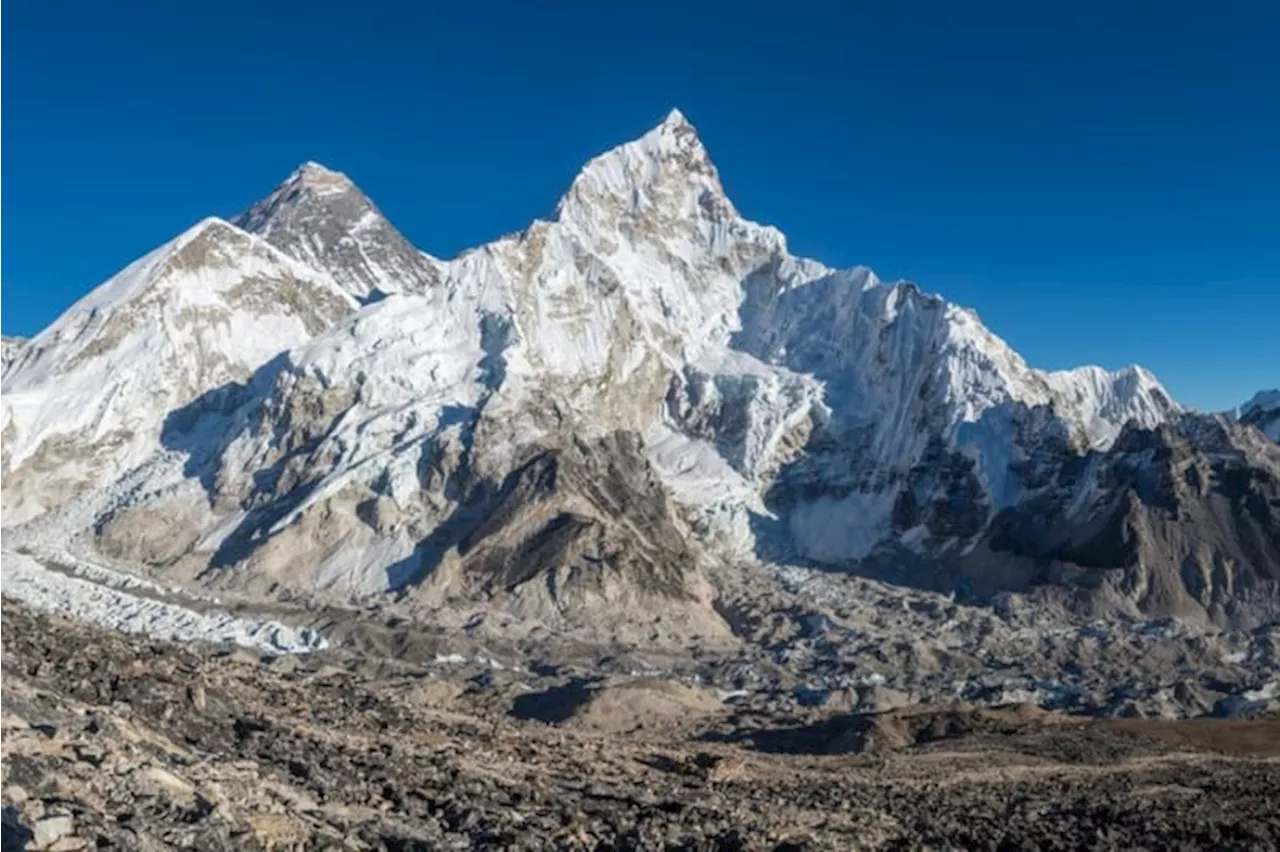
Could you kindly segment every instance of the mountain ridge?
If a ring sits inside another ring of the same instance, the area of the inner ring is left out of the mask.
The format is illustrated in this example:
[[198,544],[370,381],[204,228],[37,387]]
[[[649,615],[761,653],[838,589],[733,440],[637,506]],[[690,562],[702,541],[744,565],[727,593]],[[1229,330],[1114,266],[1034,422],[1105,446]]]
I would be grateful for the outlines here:
[[[24,344],[21,357],[4,375],[5,468],[43,470],[49,465],[74,475],[68,487],[101,486],[140,463],[156,449],[156,433],[169,407],[184,403],[205,390],[244,377],[284,349],[308,338],[356,305],[329,280],[223,220],[210,216],[121,271],[67,310],[47,328]],[[20,506],[6,499],[7,523],[38,509],[47,498],[58,502],[61,486],[37,480],[21,490],[6,486],[5,496],[21,496]],[[80,462],[41,458],[52,443]],[[72,470],[84,464],[93,470]]]
[[[239,369],[186,382],[129,435],[129,451],[100,480],[144,464],[149,451],[185,457],[183,478],[156,482],[95,516],[89,536],[116,559],[223,586],[359,597],[406,590],[440,614],[477,586],[432,581],[467,563],[522,580],[514,586],[481,578],[484,595],[516,601],[549,577],[567,577],[577,591],[544,599],[532,610],[540,620],[598,621],[638,591],[639,567],[621,568],[615,583],[597,579],[611,564],[590,547],[679,553],[684,578],[667,588],[706,588],[705,570],[743,559],[805,563],[848,571],[892,559],[934,566],[901,578],[933,586],[996,533],[994,519],[1036,511],[1048,487],[1083,494],[1106,483],[1077,484],[1081,459],[1104,459],[1131,429],[1152,431],[1187,416],[1151,374],[1139,367],[1038,372],[968,310],[904,282],[885,284],[868,269],[835,270],[790,254],[780,231],[741,218],[692,125],[675,110],[648,134],[589,160],[549,219],[443,262],[414,249],[346,176],[309,162],[231,224],[206,225],[331,297],[328,309],[237,362]],[[573,465],[633,471],[634,481],[659,482],[658,509],[638,516],[618,497],[549,485],[520,493],[556,495],[533,512],[502,502],[503,485],[537,458],[578,458],[576,446],[596,447]],[[65,376],[40,374],[28,353],[5,377],[5,428],[19,435],[19,452],[6,455],[6,510],[16,500],[24,519],[40,514],[8,485],[24,461],[34,421],[14,392],[65,385]],[[708,593],[697,592],[682,622],[710,636],[720,630]],[[1252,457],[1270,453],[1231,433],[1227,443]],[[517,526],[484,526],[484,513],[502,510]],[[1258,567],[1259,583],[1275,576],[1268,550]],[[54,454],[45,467],[69,468],[78,462]],[[1085,462],[1096,476],[1109,476],[1110,463]],[[74,496],[70,485],[40,506]],[[475,562],[466,552],[508,554]],[[1020,552],[1047,558],[1029,543]]]
[[1229,414],[1232,418],[1255,426],[1273,441],[1280,442],[1280,389],[1260,390],[1251,399]]
[[415,249],[385,218],[379,209],[347,176],[310,160],[300,165],[278,188],[232,220],[237,227],[261,237],[297,261],[333,274],[337,283],[359,300],[402,289],[418,293],[436,284],[439,261]]

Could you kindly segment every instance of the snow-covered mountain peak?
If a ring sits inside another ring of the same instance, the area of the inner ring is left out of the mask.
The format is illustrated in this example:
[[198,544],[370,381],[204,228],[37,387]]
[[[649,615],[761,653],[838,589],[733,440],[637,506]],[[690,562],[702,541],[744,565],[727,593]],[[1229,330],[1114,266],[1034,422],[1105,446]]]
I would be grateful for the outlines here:
[[1260,391],[1229,415],[1233,419],[1255,426],[1274,441],[1280,442],[1280,389]]
[[662,122],[638,139],[614,148],[588,162],[561,201],[557,217],[562,220],[603,219],[610,223],[642,217],[736,219],[738,214],[724,193],[717,171],[694,128],[678,110],[673,110]]
[[1113,372],[1115,392],[1120,395],[1143,396],[1153,400],[1157,407],[1168,415],[1182,410],[1181,406],[1176,403],[1168,393],[1160,380],[1153,372],[1137,364],[1132,364]]
[[680,110],[672,109],[663,120],[638,139],[617,147],[603,156],[626,149],[639,149],[652,156],[680,152],[692,159],[687,165],[697,165],[710,166],[710,161],[706,151],[694,127]]
[[21,356],[4,374],[3,422],[6,436],[2,457],[8,473],[24,486],[5,490],[6,509],[18,517],[55,506],[87,487],[106,484],[155,453],[163,425],[174,410],[215,389],[243,380],[276,355],[313,337],[356,307],[355,301],[328,278],[287,257],[266,242],[222,220],[209,217],[132,264],[87,295],[23,347]]
[[307,161],[300,165],[285,182],[284,186],[299,189],[305,188],[317,193],[337,194],[350,191],[358,191],[353,183],[345,174],[330,169],[314,161]]
[[1103,450],[1111,445],[1125,425],[1132,422],[1139,428],[1150,429],[1168,420],[1182,410],[1152,372],[1133,364],[1112,372],[1098,366],[1089,365],[1073,369],[1043,373],[1044,377],[1054,392],[1056,405],[1061,409],[1074,411],[1089,446]]
[[323,218],[340,218],[347,227],[353,226],[367,212],[374,209],[373,204],[346,175],[310,161],[302,164],[268,195],[233,220],[239,227],[275,242],[279,237],[307,229]]
[[681,109],[673,107],[661,123],[661,127],[679,128],[691,126]]
[[[739,546],[762,534],[772,547],[820,562],[844,564],[902,544],[921,556],[968,548],[995,515],[1041,493],[1062,461],[1108,450],[1127,424],[1156,427],[1179,410],[1153,375],[1139,367],[1039,371],[984,325],[976,313],[908,282],[882,282],[866,267],[837,270],[791,255],[779,230],[743,219],[725,195],[715,167],[692,125],[677,109],[642,136],[591,159],[571,184],[554,217],[444,262],[413,247],[348,177],[312,162],[234,221],[206,220],[95,291],[47,333],[58,351],[42,353],[45,335],[24,347],[5,379],[10,468],[29,474],[32,514],[55,505],[86,482],[105,482],[162,448],[198,458],[208,514],[192,520],[192,535],[225,534],[229,507],[240,506],[236,534],[260,565],[294,565],[313,535],[323,542],[311,571],[290,581],[365,590],[401,585],[432,532],[535,455],[616,434],[643,436],[643,459],[630,455],[716,535]],[[105,463],[84,466],[79,451],[111,440]],[[51,493],[39,477],[56,462],[69,472]],[[175,410],[180,435],[161,428]],[[71,418],[59,407],[77,399]]]
[[[181,274],[194,268],[232,265],[239,259],[237,249],[248,249],[255,241],[252,236],[219,217],[206,217],[177,236],[131,264],[77,302],[58,320],[32,340],[33,348],[43,348],[49,344],[49,335],[64,329],[71,318],[78,315],[96,317],[137,297],[150,288],[190,280]],[[266,244],[258,244],[258,251],[268,250]]]
[[1252,413],[1260,411],[1268,411],[1280,409],[1280,389],[1258,391],[1252,398],[1241,406],[1239,410],[1240,416],[1247,416]]
[[440,263],[414,248],[387,220],[378,208],[346,175],[308,161],[293,172],[277,189],[233,220],[237,226],[264,239],[294,259],[330,276],[354,297],[364,300],[376,292],[424,292],[439,281]]
[[240,232],[226,220],[216,216],[209,216],[202,219],[175,238],[170,244],[173,249],[178,250],[191,243],[202,239],[211,238],[215,239],[220,235],[225,236]]
[[[138,345],[147,357],[133,368],[139,370],[160,356],[160,340],[177,340],[190,335],[217,341],[221,323],[239,313],[252,314],[257,325],[279,322],[285,314],[301,323],[307,333],[316,334],[356,305],[330,281],[288,257],[264,241],[217,217],[208,217],[125,268],[70,307],[57,320],[28,343],[26,356],[6,380],[7,391],[43,386],[55,380],[65,385],[71,375],[127,365],[130,346]],[[218,342],[218,349],[262,350],[265,359],[279,350],[271,340],[231,339]],[[205,352],[205,361],[193,366],[216,371],[220,360]],[[233,355],[232,362],[245,360]]]

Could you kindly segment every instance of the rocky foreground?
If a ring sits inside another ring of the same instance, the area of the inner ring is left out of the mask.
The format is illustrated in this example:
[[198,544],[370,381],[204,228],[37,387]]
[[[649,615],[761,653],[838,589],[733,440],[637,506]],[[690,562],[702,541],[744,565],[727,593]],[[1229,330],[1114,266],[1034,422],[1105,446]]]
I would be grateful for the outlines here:
[[710,849],[1139,849],[1280,848],[1280,718],[1183,720],[1083,719],[1022,707],[925,706],[869,716],[815,711],[776,715],[739,709],[722,695],[685,684],[645,678],[589,680],[548,673],[518,678],[501,671],[378,663],[332,651],[301,657],[262,657],[245,651],[164,644],[36,613],[6,600],[3,610],[3,771],[4,849]]

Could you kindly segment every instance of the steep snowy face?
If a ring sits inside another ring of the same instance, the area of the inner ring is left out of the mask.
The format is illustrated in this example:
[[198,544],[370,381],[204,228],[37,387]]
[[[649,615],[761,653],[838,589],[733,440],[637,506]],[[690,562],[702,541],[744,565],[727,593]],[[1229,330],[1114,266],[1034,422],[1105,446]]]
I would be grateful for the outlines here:
[[245,380],[252,371],[287,348],[309,339],[355,307],[354,300],[328,279],[287,258],[264,242],[219,219],[208,219],[123,270],[80,301],[25,346],[23,356],[4,376],[3,416],[6,523],[57,505],[81,490],[108,483],[160,449],[161,426],[174,410],[214,388]]
[[[191,448],[187,467],[201,482],[211,511],[185,514],[180,523],[195,526],[188,540],[209,542],[202,557],[218,567],[246,564],[251,582],[358,595],[370,594],[418,580],[444,553],[427,545],[462,508],[464,500],[487,482],[479,467],[502,474],[503,447],[496,441],[476,441],[483,409],[502,379],[502,360],[485,351],[503,332],[440,299],[429,296],[392,295],[345,318],[329,331],[275,360],[214,410],[196,404],[181,413],[174,443]],[[132,531],[136,525],[124,513],[107,530],[122,555],[151,563],[158,548]],[[510,422],[497,419],[503,429],[532,432],[531,411]]]
[[673,362],[693,362],[701,353],[723,347],[738,322],[737,313],[746,276],[786,252],[782,234],[742,219],[724,193],[716,171],[691,125],[675,110],[658,127],[640,139],[606,153],[587,164],[558,206],[556,228],[563,248],[573,254],[587,254],[600,268],[598,287],[607,296],[617,289],[625,306],[645,333]]
[[659,416],[671,374],[706,353],[722,351],[736,323],[744,276],[785,248],[779,233],[742,220],[724,196],[717,175],[696,135],[680,113],[675,112],[643,138],[599,156],[587,165],[560,202],[555,220],[535,222],[526,230],[466,254],[445,266],[443,289],[456,317],[471,312],[473,327],[488,326],[486,349],[501,348],[504,383],[493,404],[520,405],[536,398],[575,420],[575,428],[602,433],[616,428],[641,429]]
[[1280,442],[1280,390],[1265,390],[1258,393],[1233,413],[1234,418],[1243,423],[1256,426],[1273,441]]
[[1112,372],[1093,366],[1043,374],[1060,409],[1074,412],[1075,424],[1081,429],[1085,444],[1090,447],[1104,449],[1112,444],[1126,425],[1132,424],[1149,429],[1167,421],[1182,410],[1172,399],[1155,376],[1140,366],[1132,365]]
[[7,371],[12,363],[16,361],[22,353],[27,340],[21,337],[11,336],[3,336],[0,340],[0,375]]
[[716,171],[695,131],[678,111],[673,111],[662,124],[640,139],[609,152],[589,162],[560,203],[556,222],[562,242],[577,253],[588,253],[612,275],[601,282],[605,290],[619,289],[630,311],[673,361],[687,363],[723,347],[737,325],[745,277],[787,253],[781,233],[742,219],[725,196]]
[[1002,340],[983,326],[976,314],[908,284],[883,284],[867,269],[832,272],[798,286],[778,286],[778,275],[768,270],[748,281],[740,330],[733,345],[769,362],[822,379],[832,419],[845,431],[867,431],[871,465],[893,464],[918,452],[919,442],[936,435],[959,443],[994,410],[1048,406],[1079,443],[1088,446],[1107,446],[1130,419],[1149,427],[1178,409],[1151,374],[1136,367],[1110,373],[1094,366],[1052,374],[1034,370]]
[[1133,368],[1112,373],[1094,367],[1054,374],[1035,370],[980,322],[976,314],[907,284],[883,284],[867,269],[825,273],[794,283],[777,268],[765,268],[747,279],[739,329],[731,344],[763,361],[819,381],[823,406],[817,410],[802,453],[785,465],[769,489],[770,509],[787,519],[786,528],[800,552],[817,561],[840,562],[868,557],[877,545],[922,524],[909,538],[916,546],[931,538],[945,544],[977,534],[989,516],[1038,487],[1046,457],[1107,447],[1130,420],[1150,427],[1178,410],[1151,375]]
[[424,292],[436,284],[439,276],[439,262],[414,248],[385,218],[376,206],[345,176],[310,161],[301,166],[274,192],[232,221],[245,231],[262,237],[291,258],[332,276],[347,291],[363,301],[375,293]]

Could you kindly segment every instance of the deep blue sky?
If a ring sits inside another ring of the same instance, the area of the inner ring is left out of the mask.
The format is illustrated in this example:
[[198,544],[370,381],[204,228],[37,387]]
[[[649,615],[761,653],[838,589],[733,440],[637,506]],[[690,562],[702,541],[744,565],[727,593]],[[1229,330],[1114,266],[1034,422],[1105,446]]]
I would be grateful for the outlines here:
[[1108,3],[622,3],[42,2],[6,3],[2,64],[4,119],[3,331],[31,335],[113,271],[208,214],[230,216],[265,194],[302,160],[314,159],[350,174],[419,248],[446,257],[546,215],[587,157],[640,134],[678,105],[698,128],[734,201],[747,216],[782,227],[795,251],[835,265],[868,264],[884,278],[908,277],[971,307],[1037,366],[1143,363],[1188,404],[1221,409],[1280,379],[1280,4],[1270,2]]

